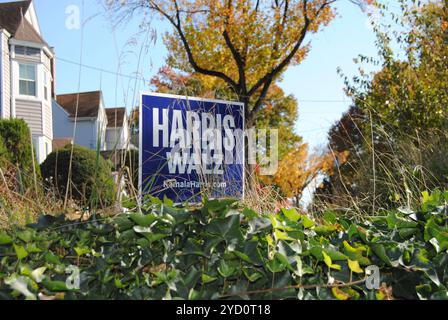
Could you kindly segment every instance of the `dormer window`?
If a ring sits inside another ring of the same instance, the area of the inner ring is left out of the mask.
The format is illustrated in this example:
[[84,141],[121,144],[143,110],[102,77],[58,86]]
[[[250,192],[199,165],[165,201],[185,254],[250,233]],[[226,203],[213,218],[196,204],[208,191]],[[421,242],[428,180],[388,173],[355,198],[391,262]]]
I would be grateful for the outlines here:
[[39,57],[40,55],[40,49],[36,48],[29,47],[23,46],[15,46],[15,51],[16,55],[28,56],[31,57]]
[[32,96],[36,96],[36,66],[31,64],[26,64],[20,63],[19,66],[19,94],[21,95]]

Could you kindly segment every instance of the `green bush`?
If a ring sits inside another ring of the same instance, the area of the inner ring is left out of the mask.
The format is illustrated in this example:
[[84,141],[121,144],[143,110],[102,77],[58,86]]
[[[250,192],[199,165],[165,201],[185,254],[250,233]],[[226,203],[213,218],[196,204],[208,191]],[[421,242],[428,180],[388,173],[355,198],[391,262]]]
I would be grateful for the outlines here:
[[[10,163],[16,166],[21,174],[21,178],[26,188],[32,185],[34,177],[33,171],[33,145],[31,139],[31,133],[29,128],[25,121],[21,119],[8,119],[4,120],[0,120],[0,135],[2,142],[0,142],[0,155],[3,159],[3,163]],[[37,177],[40,177],[40,170],[38,164],[35,168]],[[34,164],[37,164],[37,162],[35,157],[34,160]]]
[[0,167],[4,167],[6,164],[8,156],[8,152],[5,145],[2,137],[0,135]]
[[[4,257],[0,274],[0,299],[22,298],[35,299],[39,296],[70,299],[225,299],[335,299],[348,300],[419,299],[448,299],[448,218],[447,214],[448,192],[437,191],[431,194],[423,192],[421,204],[413,210],[390,210],[382,215],[358,221],[355,217],[342,217],[328,211],[317,221],[290,208],[274,214],[263,215],[248,209],[241,209],[234,200],[205,201],[202,207],[186,208],[174,207],[171,201],[145,197],[142,206],[142,213],[134,212],[104,219],[100,222],[94,218],[73,228],[73,222],[48,216],[41,217],[38,223],[21,230],[0,234],[0,256]],[[366,287],[366,268],[373,265],[379,268],[382,286],[376,289]],[[79,287],[67,287],[65,269],[76,262],[80,276]]]
[[[74,200],[78,200],[83,205],[87,205],[91,207],[97,207],[98,205],[102,207],[110,206],[113,202],[115,197],[115,186],[111,172],[111,165],[96,152],[80,146],[74,146],[73,152],[71,181],[69,193]],[[65,198],[71,153],[71,144],[62,149],[55,151],[49,155],[45,161],[41,166],[42,175],[47,186],[56,188],[61,198]]]

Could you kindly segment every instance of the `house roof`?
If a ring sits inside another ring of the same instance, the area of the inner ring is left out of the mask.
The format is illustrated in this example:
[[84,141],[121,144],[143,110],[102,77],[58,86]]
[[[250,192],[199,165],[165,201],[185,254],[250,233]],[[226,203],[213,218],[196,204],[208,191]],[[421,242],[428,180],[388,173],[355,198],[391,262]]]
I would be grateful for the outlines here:
[[[101,99],[101,91],[94,91],[90,92],[86,92],[57,95],[56,100],[59,105],[68,113],[69,113],[70,117],[75,117],[77,104],[78,106],[78,112],[77,114],[78,118],[96,118],[98,115],[98,111],[100,107]],[[79,104],[78,101],[78,95],[79,97]]]
[[14,35],[22,21],[22,17],[24,16],[30,5],[32,1],[28,0],[26,1],[20,1],[14,2],[0,3],[0,26],[5,29],[10,33]]
[[24,16],[28,10],[31,4],[31,0],[24,1],[18,1],[14,2],[0,3],[0,27],[6,29],[15,39],[20,40],[33,42],[41,44],[48,46],[41,36],[34,28],[31,24]]
[[42,44],[48,46],[48,45],[43,39],[39,33],[38,33],[27,19],[22,19],[22,21],[16,31],[14,35],[14,39],[33,42],[36,43]]
[[126,112],[126,108],[108,108],[104,110],[106,110],[106,114],[108,121],[108,128],[116,128],[123,127],[123,123],[125,119]]

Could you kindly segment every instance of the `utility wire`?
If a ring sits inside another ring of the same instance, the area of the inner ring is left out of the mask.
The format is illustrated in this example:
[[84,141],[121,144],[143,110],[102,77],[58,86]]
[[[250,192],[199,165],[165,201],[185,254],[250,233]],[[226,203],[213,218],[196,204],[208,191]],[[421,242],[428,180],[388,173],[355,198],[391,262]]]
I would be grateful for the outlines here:
[[[138,76],[126,74],[119,72],[112,71],[90,65],[84,64],[71,60],[59,57],[56,57],[56,60],[66,63],[72,64],[81,67],[112,75],[130,79],[133,80],[140,80],[144,81],[145,77],[139,72],[137,72]],[[351,103],[351,100],[333,99],[298,99],[297,101],[300,103]]]

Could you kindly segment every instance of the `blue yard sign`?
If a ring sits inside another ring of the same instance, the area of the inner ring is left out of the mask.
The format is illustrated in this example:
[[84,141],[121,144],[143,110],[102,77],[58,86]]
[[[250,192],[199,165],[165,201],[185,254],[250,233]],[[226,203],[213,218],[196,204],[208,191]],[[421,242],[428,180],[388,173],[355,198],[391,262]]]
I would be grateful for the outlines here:
[[139,122],[140,134],[140,179],[139,183],[141,195],[150,195],[161,198],[167,197],[177,203],[184,202],[199,202],[203,197],[214,198],[234,198],[239,199],[244,196],[244,105],[241,103],[153,93],[142,93]]

